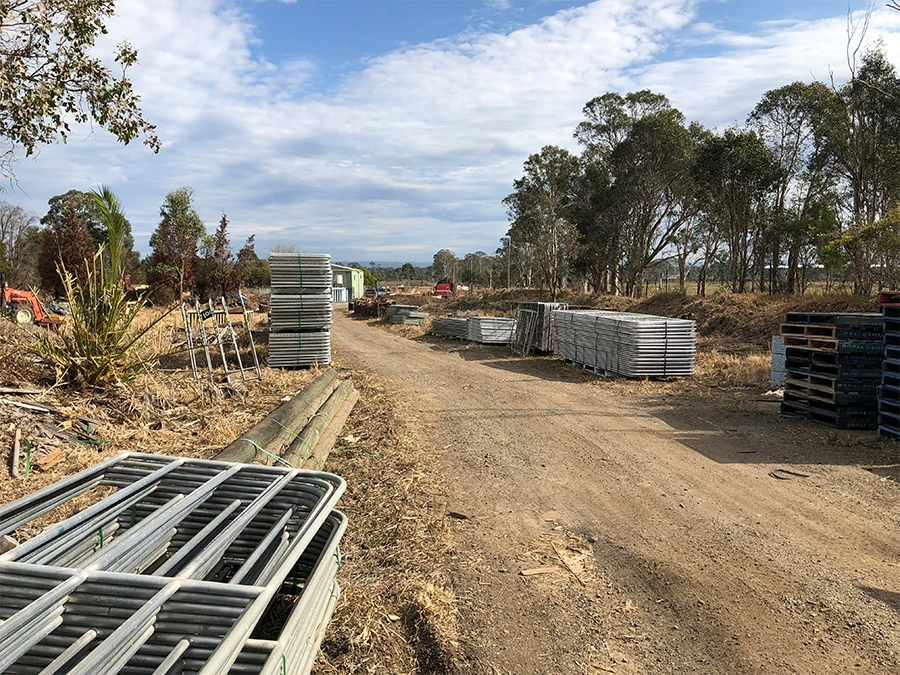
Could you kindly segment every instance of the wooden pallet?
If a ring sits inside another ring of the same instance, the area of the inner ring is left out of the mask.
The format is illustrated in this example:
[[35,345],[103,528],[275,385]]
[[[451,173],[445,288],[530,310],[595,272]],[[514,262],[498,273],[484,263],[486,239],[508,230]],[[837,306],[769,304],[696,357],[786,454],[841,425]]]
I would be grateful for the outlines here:
[[784,335],[785,344],[788,349],[804,349],[816,352],[850,354],[879,354],[883,351],[884,345],[883,340],[869,341],[842,340],[834,338],[815,337]]
[[784,401],[799,406],[804,406],[809,410],[813,410],[829,414],[839,419],[877,418],[877,398],[873,398],[859,404],[848,404],[836,403],[833,398],[818,394],[805,394],[784,390]]
[[883,331],[879,328],[868,327],[864,328],[846,327],[824,324],[782,324],[781,329],[783,337],[803,337],[814,338],[818,337],[842,340],[867,340],[877,341],[881,340]]
[[866,326],[873,326],[878,327],[882,325],[883,320],[880,314],[874,313],[855,314],[851,313],[792,313],[786,314],[786,324],[823,324],[837,326],[842,326],[860,328]]
[[876,417],[858,418],[841,418],[833,415],[826,411],[812,409],[807,406],[793,402],[786,401],[781,404],[781,411],[782,415],[798,417],[813,422],[844,430],[873,430],[878,428],[878,422]]

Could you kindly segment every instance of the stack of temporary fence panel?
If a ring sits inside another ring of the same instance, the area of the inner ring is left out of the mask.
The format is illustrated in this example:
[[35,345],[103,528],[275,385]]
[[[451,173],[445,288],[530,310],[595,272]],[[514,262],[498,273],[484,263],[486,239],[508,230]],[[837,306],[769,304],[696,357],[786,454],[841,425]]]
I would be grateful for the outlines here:
[[877,428],[878,390],[881,380],[884,321],[880,314],[814,313],[788,313],[782,329],[786,350],[786,379],[782,413],[802,416],[809,420],[843,429],[873,429]]
[[269,366],[275,367],[308,367],[314,365],[328,365],[331,361],[330,328],[332,324],[332,304],[330,254],[271,253],[268,259],[270,268],[272,293],[270,307]]
[[447,337],[457,339],[467,339],[468,335],[468,319],[460,317],[443,317],[432,320],[431,333],[438,337]]
[[[308,675],[341,591],[336,579],[340,560],[339,545],[347,520],[335,507],[347,484],[338,476],[324,472],[130,453],[117,456],[0,508],[0,536],[19,531],[25,541],[0,555],[0,673],[18,674],[120,675],[188,673],[210,675]],[[115,489],[87,508],[74,500],[94,493],[96,488]],[[45,517],[55,512],[75,514],[48,528]]]
[[473,316],[468,318],[468,340],[483,344],[499,344],[506,345],[510,343],[514,336],[516,319],[508,317],[495,317]]
[[900,438],[900,291],[878,293],[879,310],[885,319],[884,336],[885,346],[881,390],[879,404],[879,435],[892,438]]
[[429,313],[420,311],[418,307],[414,305],[390,305],[385,312],[385,319],[393,324],[419,325],[423,325],[425,319],[429,317]]
[[695,361],[695,322],[688,320],[624,312],[560,310],[552,313],[556,338],[556,352],[567,361],[599,374],[613,374],[629,377],[693,376]]

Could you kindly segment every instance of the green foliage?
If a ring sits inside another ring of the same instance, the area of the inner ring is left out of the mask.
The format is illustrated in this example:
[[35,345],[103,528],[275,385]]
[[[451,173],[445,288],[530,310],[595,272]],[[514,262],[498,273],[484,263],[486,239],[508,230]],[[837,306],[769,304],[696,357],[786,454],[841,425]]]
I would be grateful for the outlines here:
[[378,286],[378,281],[372,271],[358,263],[350,263],[349,267],[352,267],[363,270],[364,276],[364,287],[370,288],[374,288]]
[[105,21],[114,14],[114,0],[6,0],[0,3],[0,60],[2,76],[0,80],[0,135],[7,140],[8,146],[0,161],[0,171],[10,173],[15,148],[23,148],[26,156],[32,155],[39,146],[65,140],[70,132],[69,119],[79,123],[93,122],[111,132],[117,139],[126,144],[140,136],[154,152],[159,150],[160,142],[153,126],[144,119],[127,73],[137,62],[137,51],[126,42],[119,44],[114,59],[121,73],[116,74],[93,53],[97,37],[106,33]]
[[574,248],[575,233],[569,212],[580,170],[579,159],[564,149],[554,146],[545,146],[540,153],[532,154],[525,163],[523,177],[514,181],[514,192],[504,199],[510,221],[509,237],[518,242],[527,242],[532,245],[546,285],[554,301],[565,280],[567,259]]
[[416,278],[416,268],[409,262],[405,262],[401,267],[399,271],[399,275],[401,279],[408,280],[412,280]]
[[214,235],[203,237],[203,258],[198,262],[194,285],[195,292],[201,298],[227,297],[231,293],[237,291],[248,282],[252,269],[259,266],[260,262],[255,252],[254,235],[249,238],[236,256],[232,255],[230,242],[227,231],[228,221],[224,213]]
[[155,365],[160,355],[148,349],[148,340],[151,330],[166,317],[166,312],[142,326],[135,325],[143,300],[134,307],[129,307],[121,280],[121,274],[110,270],[102,248],[88,260],[84,261],[85,273],[80,281],[61,264],[59,272],[70,308],[70,315],[57,336],[45,330],[40,332],[34,350],[38,355],[55,365],[60,381],[73,385],[97,387],[129,381],[142,371]]
[[72,270],[76,284],[85,281],[87,274],[86,261],[90,260],[94,253],[93,243],[85,222],[79,217],[74,201],[69,201],[61,212],[45,227],[38,263],[42,288],[56,297],[66,293],[66,281],[60,272],[60,268]]
[[126,231],[130,231],[130,227],[124,216],[119,200],[107,185],[102,185],[96,190],[91,191],[90,195],[102,219],[106,233],[110,264],[108,272],[108,279],[111,284],[122,285],[125,271],[125,241]]
[[150,243],[153,250],[148,260],[149,272],[149,282],[153,287],[158,300],[165,301],[171,300],[176,294],[180,299],[185,289],[190,289],[193,283],[195,269],[198,259],[198,250],[201,240],[206,234],[205,226],[193,206],[193,190],[188,187],[181,187],[169,193],[160,209],[161,220],[157,228],[151,236]]
[[448,249],[442,249],[434,255],[432,267],[433,275],[435,281],[446,280],[454,280],[456,276],[456,271],[458,264],[458,260],[454,252]]

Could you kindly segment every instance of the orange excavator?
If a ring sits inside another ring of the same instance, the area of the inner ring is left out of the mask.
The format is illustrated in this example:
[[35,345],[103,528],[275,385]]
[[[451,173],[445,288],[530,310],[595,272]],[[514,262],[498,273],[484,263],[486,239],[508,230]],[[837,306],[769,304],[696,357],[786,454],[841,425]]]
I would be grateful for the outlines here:
[[20,325],[35,324],[43,326],[51,330],[56,330],[63,320],[47,314],[35,293],[8,287],[4,278],[0,275],[0,315],[7,315]]

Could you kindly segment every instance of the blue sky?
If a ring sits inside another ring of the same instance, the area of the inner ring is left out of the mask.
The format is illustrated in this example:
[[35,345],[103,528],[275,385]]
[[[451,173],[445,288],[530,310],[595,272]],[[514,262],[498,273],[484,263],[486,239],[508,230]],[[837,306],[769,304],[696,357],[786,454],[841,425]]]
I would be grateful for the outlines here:
[[[125,37],[138,48],[141,64],[131,73],[148,118],[156,124],[165,148],[156,156],[140,145],[119,146],[101,129],[79,128],[65,145],[56,145],[17,165],[18,185],[3,197],[43,215],[50,196],[107,182],[120,197],[133,224],[138,248],[145,254],[165,193],[182,185],[194,187],[197,210],[211,230],[225,211],[230,218],[235,246],[254,233],[259,254],[282,242],[347,261],[428,261],[438,249],[493,251],[508,227],[502,203],[528,154],[551,142],[577,150],[571,135],[586,100],[606,92],[650,88],[666,94],[690,118],[718,128],[741,122],[765,90],[798,80],[845,78],[846,0],[601,0],[597,2],[490,0],[307,0],[161,0],[120,2],[101,53]],[[900,14],[878,4],[868,40],[882,39],[893,61],[900,63]],[[867,4],[850,0],[850,9],[860,12]]]

